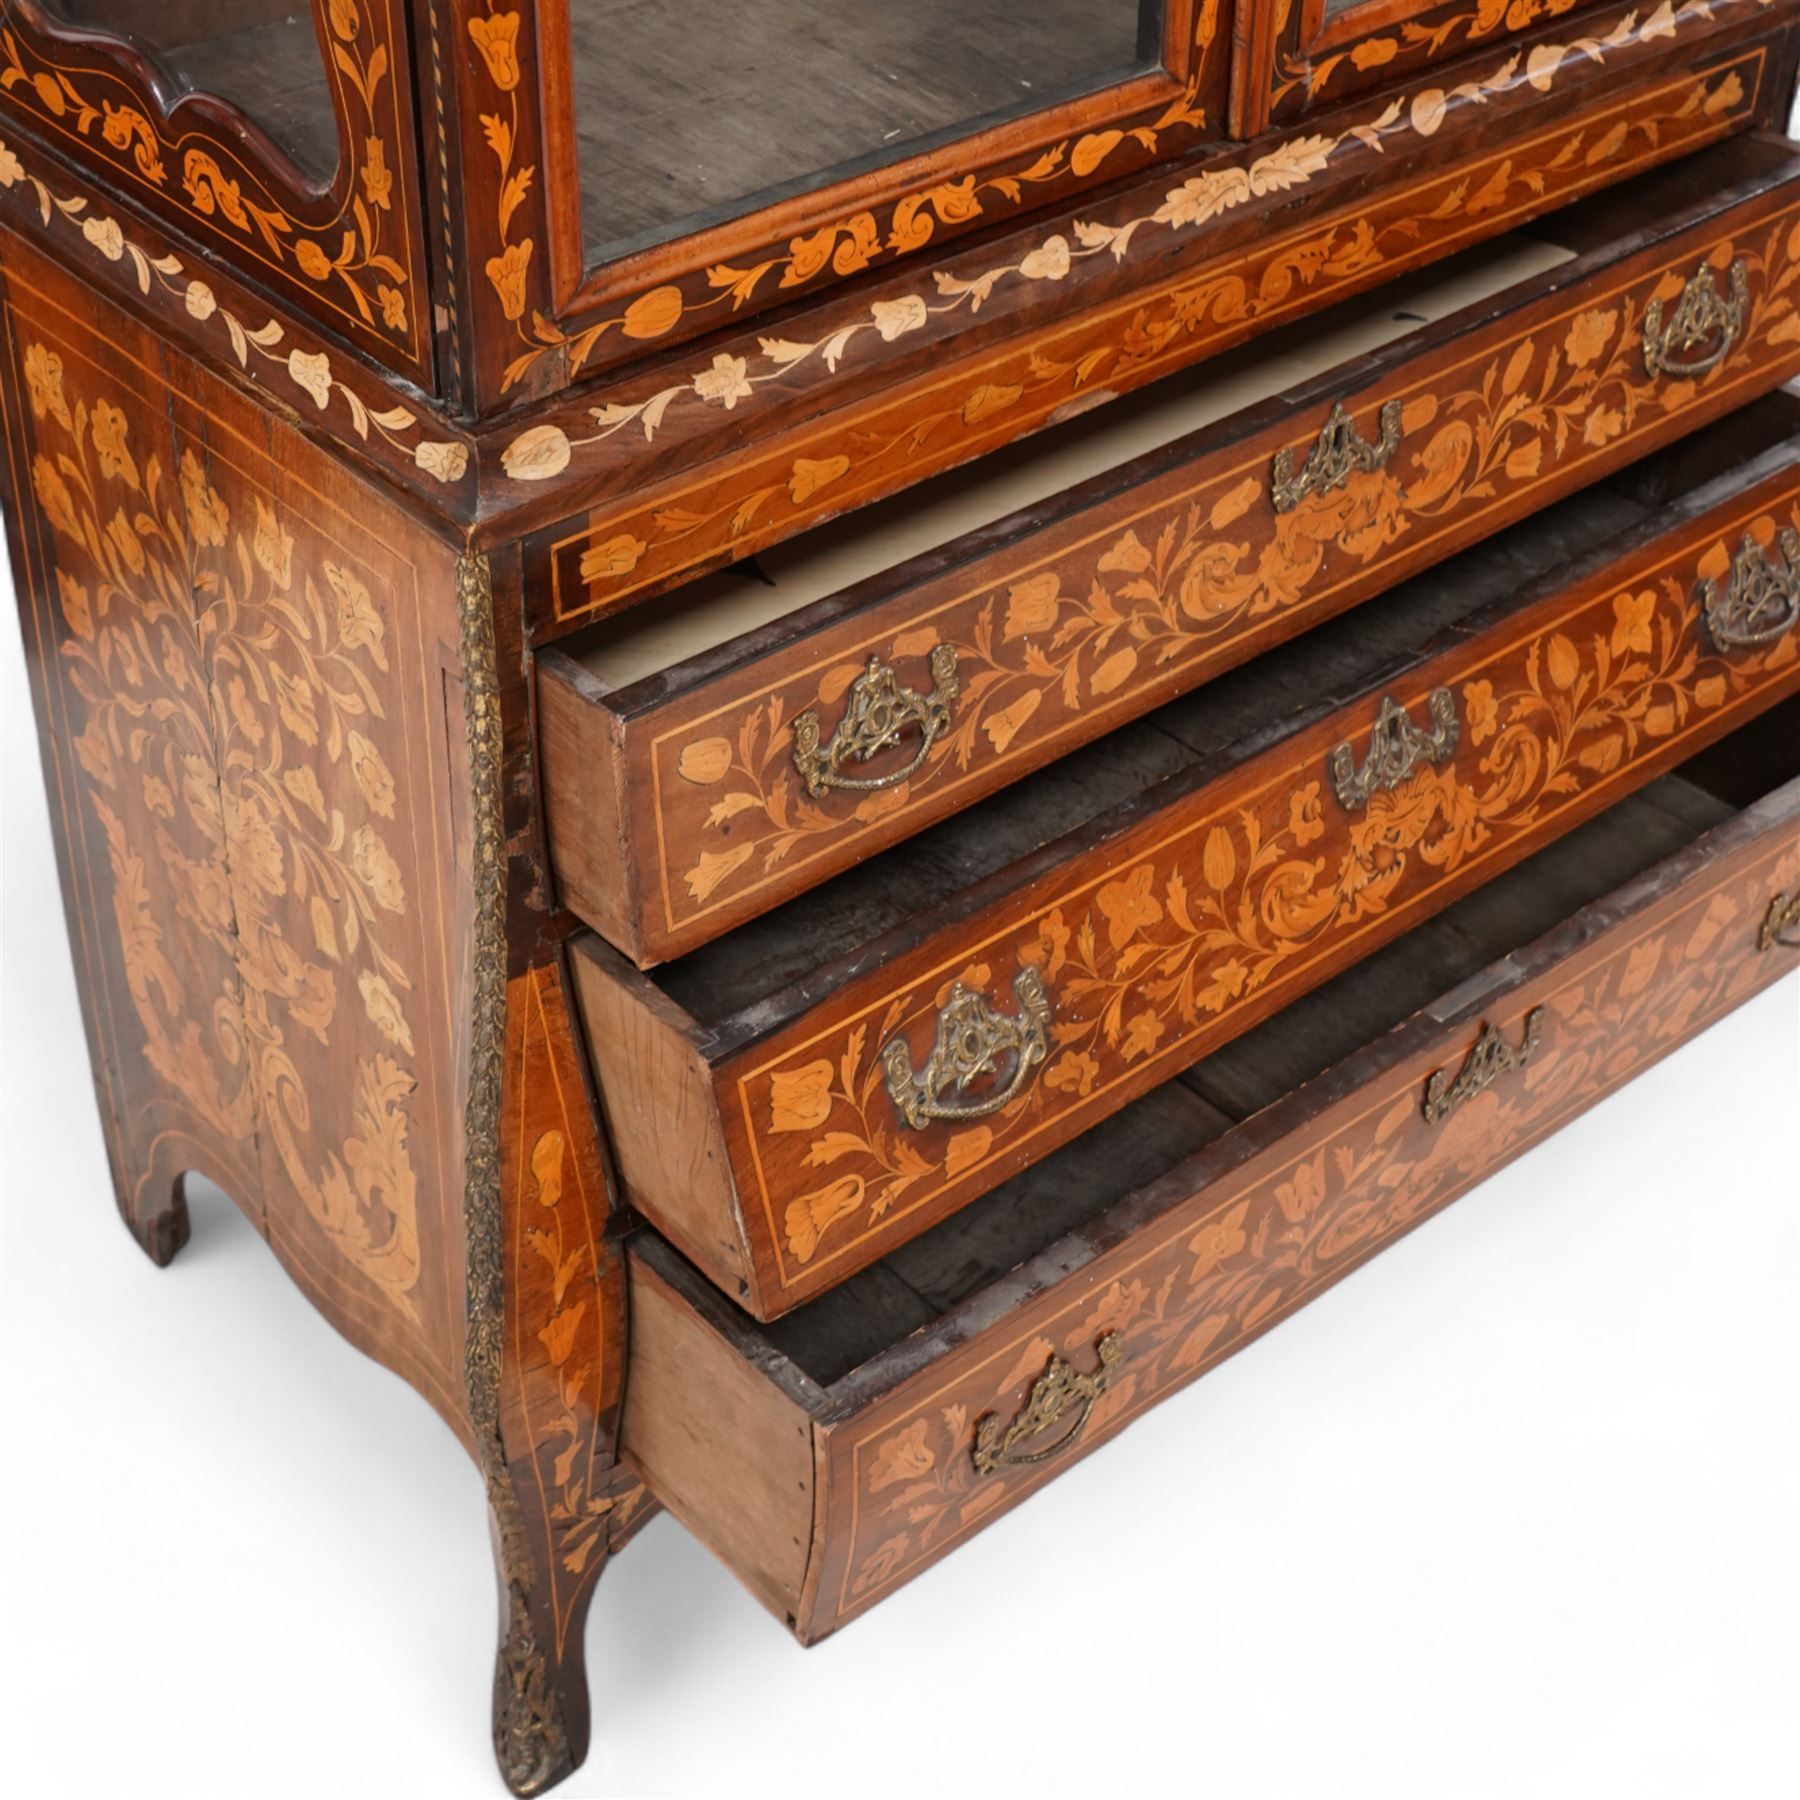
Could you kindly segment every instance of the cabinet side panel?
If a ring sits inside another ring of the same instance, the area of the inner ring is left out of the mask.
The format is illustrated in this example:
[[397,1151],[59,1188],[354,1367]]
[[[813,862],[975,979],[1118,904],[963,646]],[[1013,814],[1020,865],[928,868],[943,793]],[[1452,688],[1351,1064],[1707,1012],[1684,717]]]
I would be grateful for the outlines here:
[[457,662],[452,553],[317,452],[301,435],[141,329],[85,285],[6,236],[1,361],[15,565],[74,951],[121,1207],[134,1226],[161,1207],[180,1172],[198,1168],[228,1188],[311,1299],[352,1341],[416,1385],[465,1437],[460,1158],[468,945],[449,795],[467,752],[445,696]]

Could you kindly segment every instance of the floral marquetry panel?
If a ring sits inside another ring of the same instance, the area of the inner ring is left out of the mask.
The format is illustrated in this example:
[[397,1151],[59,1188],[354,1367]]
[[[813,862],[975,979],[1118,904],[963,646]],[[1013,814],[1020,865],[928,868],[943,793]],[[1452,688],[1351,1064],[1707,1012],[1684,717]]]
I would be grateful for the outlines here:
[[[1746,530],[1761,544],[1800,522],[1800,474],[1789,466],[1634,554],[1413,667],[1385,695],[1419,725],[1448,718],[1436,748],[1386,771],[1368,795],[1344,799],[1336,746],[1360,769],[1379,713],[1372,694],[1012,886],[971,921],[952,921],[759,1038],[717,1075],[732,1158],[757,1184],[745,1203],[768,1229],[773,1279],[793,1303],[961,1205],[1469,889],[1800,685],[1800,634],[1792,630],[1750,653],[1709,650],[1696,597],[1701,581],[1723,577]],[[1028,970],[1049,994],[1050,1022],[1041,1073],[988,1117],[907,1128],[896,1114],[884,1049],[900,1041],[919,1059],[956,983],[995,1002]]]
[[317,1303],[358,1343],[400,1370],[455,1423],[462,1419],[458,997],[468,989],[459,965],[450,780],[463,758],[460,720],[446,709],[457,644],[448,553],[345,480],[293,433],[193,368],[174,368],[148,334],[8,239],[5,278],[6,455],[27,619],[77,957],[122,1202],[152,1208],[179,1170],[197,1166],[222,1181]]
[[[1266,1131],[1236,1133],[1096,1227],[1094,1255],[1066,1274],[1047,1256],[1048,1289],[993,1318],[978,1299],[947,1340],[955,1346],[920,1373],[873,1364],[845,1385],[876,1395],[847,1394],[823,1433],[825,1548],[809,1578],[810,1609],[799,1630],[810,1642],[874,1603],[1176,1389],[1190,1382],[1481,1180],[1795,965],[1796,951],[1757,948],[1769,895],[1800,876],[1793,796],[1761,824],[1747,818],[1683,856],[1684,883],[1662,898],[1648,892],[1596,941],[1559,961],[1543,951],[1520,959],[1522,968],[1443,1024],[1426,1014],[1354,1060],[1316,1099],[1303,1089],[1265,1117]],[[1085,1374],[1096,1369],[1095,1344],[1106,1345],[1105,1383],[1087,1408],[1041,1434],[1041,1462],[990,1467],[978,1451],[982,1420],[1015,1418],[1052,1357]],[[1422,1104],[1432,1075],[1459,1066],[1488,1021],[1516,1041],[1534,1016],[1539,1042],[1529,1061],[1434,1125]]]

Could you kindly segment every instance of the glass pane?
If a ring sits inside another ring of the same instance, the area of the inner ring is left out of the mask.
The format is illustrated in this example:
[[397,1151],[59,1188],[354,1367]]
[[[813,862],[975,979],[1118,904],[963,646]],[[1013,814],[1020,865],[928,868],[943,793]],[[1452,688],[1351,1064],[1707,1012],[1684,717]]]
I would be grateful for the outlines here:
[[590,264],[875,166],[1159,66],[1163,0],[676,0],[570,0],[584,232]]
[[322,53],[309,0],[37,0],[38,8],[53,21],[124,38],[159,66],[176,89],[210,93],[231,103],[257,123],[306,175],[323,185],[338,167],[337,128]]

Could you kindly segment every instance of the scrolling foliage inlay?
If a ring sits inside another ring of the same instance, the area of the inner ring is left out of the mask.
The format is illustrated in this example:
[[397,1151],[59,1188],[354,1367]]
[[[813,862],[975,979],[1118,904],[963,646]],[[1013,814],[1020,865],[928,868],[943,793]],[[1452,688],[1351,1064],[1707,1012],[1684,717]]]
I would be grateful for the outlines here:
[[[978,1170],[1052,1128],[1062,1135],[1107,1095],[1183,1066],[1217,1021],[1253,996],[1301,976],[1336,944],[1392,933],[1465,865],[1518,856],[1575,803],[1605,790],[1618,774],[1719,717],[1756,687],[1793,685],[1797,636],[1730,662],[1703,654],[1691,591],[1696,559],[1692,549],[1580,604],[1463,664],[1454,682],[1464,729],[1452,760],[1419,768],[1352,817],[1334,808],[1323,752],[1267,768],[1249,791],[1171,824],[1152,820],[1116,841],[1114,870],[1039,895],[1035,915],[970,944],[967,967],[939,967],[868,999],[828,1031],[785,1046],[734,1083],[740,1128],[779,1178],[763,1177],[764,1201],[805,1188],[781,1207],[782,1280],[795,1284],[819,1255],[866,1243],[904,1213],[943,1209]],[[876,1048],[897,1034],[921,1031],[955,982],[986,992],[1021,968],[1036,969],[1058,998],[1049,1064],[1004,1111],[978,1125],[921,1132],[896,1128]],[[1703,575],[1730,562],[1723,538],[1697,557]],[[1421,703],[1429,684],[1421,676],[1403,697]],[[1771,536],[1778,522],[1762,514],[1753,529]]]
[[[709,560],[736,558],[981,450],[1014,440],[1100,388],[1124,391],[1322,304],[1335,292],[1416,264],[1425,245],[1440,255],[1634,169],[1717,138],[1748,121],[1760,78],[1760,51],[1724,68],[1630,96],[1602,116],[1560,125],[1527,145],[1500,150],[1412,188],[1279,235],[1126,306],[1097,311],[1026,346],[1003,344],[932,387],[791,438],[777,451],[707,464],[694,478],[641,493],[631,483],[636,442],[617,445],[604,463],[623,498],[591,516],[587,532],[558,547],[554,606],[559,622],[610,608]],[[531,427],[512,440],[501,460],[514,481],[551,480],[600,457],[582,449],[635,420],[647,439],[671,420],[680,388],[664,386],[644,397],[631,387],[615,401]],[[696,395],[728,410],[751,401],[764,374],[746,349],[693,374]],[[916,294],[887,304],[887,329],[897,336],[929,322],[928,302]],[[783,348],[833,354],[847,339],[842,330],[811,344]]]
[[[707,367],[692,367],[641,398],[613,400],[587,411],[593,428],[570,432],[558,423],[532,424],[510,442],[500,458],[505,474],[514,483],[553,480],[581,452],[624,432],[652,442],[671,410],[706,405],[729,411],[759,401],[767,390],[823,368],[834,379],[853,353],[918,332],[950,313],[976,314],[1000,292],[1023,285],[1043,290],[1067,279],[1075,265],[1096,257],[1124,263],[1135,246],[1206,229],[1214,221],[1270,197],[1309,187],[1343,155],[1434,137],[1445,122],[1451,97],[1483,105],[1514,90],[1520,74],[1516,55],[1449,94],[1437,88],[1390,99],[1379,111],[1333,132],[1294,135],[1236,163],[1208,166],[1165,192],[1161,204],[1113,223],[1076,219],[1067,231],[1053,231],[1011,261],[964,274],[937,268],[925,288],[871,302],[867,312],[816,338],[763,337],[714,352]],[[1687,0],[1677,9],[1666,3],[1649,24],[1635,10],[1613,17],[1591,37],[1535,49],[1532,85],[1548,92],[1564,70],[1657,37],[1708,28],[1713,20],[1710,0]],[[1385,261],[1366,218],[1352,225],[1344,242],[1315,259],[1283,263],[1264,281],[1260,305],[1288,299],[1295,282],[1316,280],[1328,255],[1350,269],[1369,269]],[[1215,308],[1217,317],[1243,317],[1250,300],[1243,278],[1217,277],[1192,294],[1167,328],[1172,335],[1190,335]],[[1503,205],[1513,180],[1527,181],[1540,198],[1546,189],[1543,171],[1515,170],[1511,159],[1475,193],[1461,180],[1445,217],[1472,217]],[[1590,169],[1626,153],[1632,126],[1619,119],[1591,144],[1585,127],[1563,151],[1569,162],[1581,153]],[[1711,114],[1735,107],[1745,95],[1736,75],[1693,93],[1692,106]],[[965,425],[1015,405],[1020,393],[982,388],[961,408]],[[664,335],[675,320],[652,311],[672,289],[639,298],[644,337]],[[1407,250],[1417,250],[1420,221],[1410,196],[1406,215],[1395,224]],[[1116,359],[1111,354],[1083,369],[1074,387],[1094,386]],[[1125,355],[1144,354],[1153,345],[1127,343]],[[1073,373],[1063,368],[1044,372],[1053,380]]]
[[[1397,401],[1401,446],[1386,468],[1349,472],[1342,485],[1277,513],[1269,503],[1265,464],[1226,470],[1192,492],[1150,505],[1129,525],[1037,562],[1009,581],[934,602],[880,638],[734,701],[656,742],[653,767],[660,843],[700,847],[662,883],[670,928],[779,883],[814,859],[840,859],[875,826],[942,813],[959,782],[1010,758],[1022,766],[1048,746],[1143,710],[1137,695],[1219,655],[1231,640],[1280,615],[1309,612],[1462,519],[1510,503],[1608,457],[1628,434],[1658,430],[1703,404],[1720,382],[1792,361],[1800,351],[1800,225],[1789,215],[1760,230],[1749,245],[1720,242],[1709,254],[1714,267],[1744,257],[1754,288],[1744,331],[1730,359],[1704,383],[1650,377],[1643,364],[1644,310],[1680,291],[1686,270],[1639,278],[1547,320],[1513,342],[1432,374]],[[960,694],[954,724],[903,786],[857,801],[809,796],[792,777],[790,724],[796,713],[832,703],[860,673],[856,659],[877,652],[903,668],[943,643],[955,654]]]
[[[1281,117],[1304,109],[1337,88],[1348,88],[1356,78],[1389,80],[1420,65],[1440,61],[1461,50],[1484,46],[1503,36],[1515,36],[1574,10],[1583,0],[1478,0],[1474,6],[1418,7],[1387,29],[1375,31],[1319,55],[1294,41],[1278,49],[1271,95],[1273,113]],[[1661,0],[1649,19],[1649,30],[1665,36],[1674,11],[1668,0]],[[1294,36],[1306,29],[1296,18]]]
[[461,480],[468,468],[468,449],[462,443],[423,437],[419,414],[400,404],[370,406],[333,364],[329,352],[304,348],[272,314],[260,327],[247,324],[219,299],[212,283],[194,273],[173,253],[152,254],[123,230],[115,216],[96,213],[83,196],[59,194],[4,141],[0,139],[0,190],[28,185],[35,196],[41,226],[60,226],[79,238],[83,252],[104,263],[130,268],[140,295],[160,298],[196,325],[223,334],[217,350],[228,353],[240,369],[285,377],[288,403],[325,414],[341,403],[349,428],[366,443],[373,432],[436,482],[450,484]]
[[[1800,850],[1788,847],[1684,900],[1678,910],[1614,943],[1600,959],[1533,994],[1543,1042],[1513,1084],[1482,1095],[1433,1128],[1421,1119],[1416,1074],[1405,1069],[1341,1109],[1324,1140],[1246,1178],[1232,1175],[1181,1207],[1148,1245],[1131,1244],[1066,1283],[1075,1297],[1047,1296],[1019,1338],[935,1381],[915,1380],[873,1412],[844,1456],[855,1498],[842,1581],[814,1633],[862,1609],[1053,1474],[1055,1467],[1001,1466],[984,1476],[971,1452],[971,1421],[989,1411],[1010,1415],[1049,1357],[1082,1357],[1102,1333],[1119,1347],[1111,1379],[1086,1420],[1091,1445],[1219,1361],[1326,1285],[1759,988],[1775,974],[1754,952],[1757,923],[1771,881],[1800,873]],[[1500,1014],[1515,1035],[1524,1015],[1514,1002]]]
[[1162,107],[1126,126],[1100,128],[1050,144],[1022,164],[952,176],[876,209],[862,209],[825,223],[744,264],[713,264],[700,276],[663,284],[638,294],[621,308],[570,331],[535,309],[527,322],[528,271],[539,249],[529,232],[514,228],[514,219],[537,177],[536,165],[518,158],[521,12],[499,0],[489,0],[467,23],[474,54],[505,110],[481,114],[482,135],[499,169],[497,212],[484,270],[505,319],[513,324],[519,349],[503,371],[503,390],[514,386],[545,356],[557,356],[570,376],[578,374],[608,335],[639,342],[659,340],[723,307],[731,314],[926,248],[942,232],[963,231],[1105,175],[1125,173],[1185,142],[1197,141],[1209,123],[1201,91],[1213,82],[1220,0],[1197,0],[1186,85]]

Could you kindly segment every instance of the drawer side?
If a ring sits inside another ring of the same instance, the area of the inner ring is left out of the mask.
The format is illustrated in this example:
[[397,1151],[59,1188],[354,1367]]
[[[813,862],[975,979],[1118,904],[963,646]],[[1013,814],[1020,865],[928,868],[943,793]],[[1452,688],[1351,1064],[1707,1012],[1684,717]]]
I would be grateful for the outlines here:
[[658,1227],[728,1293],[744,1296],[750,1264],[740,1225],[729,1161],[719,1137],[717,1107],[687,1019],[606,944],[584,939],[570,963],[602,1114],[627,1203],[634,1206],[653,1195]]
[[796,1621],[813,1529],[813,1427],[808,1411],[681,1299],[638,1254],[629,1258],[630,1358],[619,1450],[641,1474],[656,1498],[716,1551],[765,1605],[791,1625]]
[[578,665],[553,647],[536,658],[536,683],[545,819],[550,860],[558,888],[558,898],[611,942],[640,955],[637,894],[641,884],[635,845],[626,825],[626,777],[619,751],[617,722],[602,703],[604,689]]

